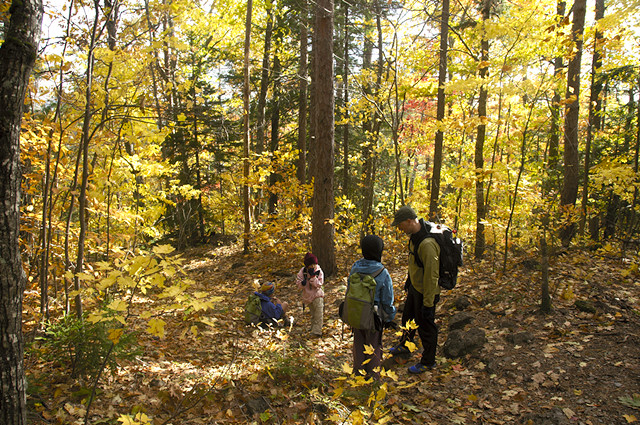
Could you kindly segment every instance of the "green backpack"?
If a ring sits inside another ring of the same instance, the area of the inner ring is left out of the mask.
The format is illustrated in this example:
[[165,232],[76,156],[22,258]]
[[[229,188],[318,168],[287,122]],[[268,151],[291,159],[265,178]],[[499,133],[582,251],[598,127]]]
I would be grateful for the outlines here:
[[259,297],[254,293],[249,295],[244,307],[244,320],[247,325],[255,325],[259,324],[262,320],[262,314],[261,301]]
[[379,275],[384,269],[383,267],[372,274],[358,273],[354,273],[349,276],[345,298],[339,309],[339,313],[342,320],[354,329],[369,330],[377,329],[376,324],[376,314],[374,306],[376,282],[375,277]]

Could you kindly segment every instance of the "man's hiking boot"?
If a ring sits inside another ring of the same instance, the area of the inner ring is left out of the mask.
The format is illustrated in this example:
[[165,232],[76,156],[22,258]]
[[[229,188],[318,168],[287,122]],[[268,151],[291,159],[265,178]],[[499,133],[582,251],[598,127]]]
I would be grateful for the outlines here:
[[405,355],[409,355],[411,353],[409,349],[402,343],[400,344],[395,346],[389,349],[389,353],[393,356]]
[[420,374],[428,370],[432,370],[435,369],[436,365],[435,363],[431,365],[426,365],[421,363],[417,363],[417,364],[408,368],[408,372],[412,374]]

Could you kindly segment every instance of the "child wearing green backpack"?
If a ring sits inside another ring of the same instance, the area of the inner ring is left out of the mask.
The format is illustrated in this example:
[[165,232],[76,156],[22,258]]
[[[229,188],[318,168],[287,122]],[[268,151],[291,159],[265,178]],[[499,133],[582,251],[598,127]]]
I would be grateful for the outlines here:
[[[379,324],[372,329],[361,329],[353,328],[354,339],[353,350],[353,370],[355,374],[360,374],[364,371],[367,377],[379,379],[379,370],[382,359],[382,330],[391,323],[395,316],[394,298],[392,281],[390,275],[381,262],[384,243],[380,237],[373,235],[368,235],[362,239],[360,245],[363,258],[354,263],[350,272],[350,276],[357,273],[363,276],[368,275],[373,276],[376,284],[374,292],[374,306]],[[369,355],[364,354],[366,345],[373,347],[373,354]]]

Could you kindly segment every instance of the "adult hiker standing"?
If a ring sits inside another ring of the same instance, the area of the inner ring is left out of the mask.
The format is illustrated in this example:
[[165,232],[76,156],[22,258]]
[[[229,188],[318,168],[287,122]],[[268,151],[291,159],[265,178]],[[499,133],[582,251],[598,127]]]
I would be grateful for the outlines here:
[[[435,239],[429,236],[428,227],[422,218],[418,220],[417,213],[409,206],[401,206],[395,214],[392,225],[402,231],[409,236],[409,252],[407,281],[405,285],[407,292],[401,325],[405,326],[409,320],[414,319],[418,327],[417,331],[423,346],[423,352],[420,362],[408,368],[411,374],[419,374],[436,367],[435,359],[438,337],[438,330],[435,320],[436,306],[440,298],[440,289],[438,284],[440,247]],[[397,355],[411,353],[405,342],[413,340],[416,330],[404,331],[398,344],[389,351],[393,355]]]

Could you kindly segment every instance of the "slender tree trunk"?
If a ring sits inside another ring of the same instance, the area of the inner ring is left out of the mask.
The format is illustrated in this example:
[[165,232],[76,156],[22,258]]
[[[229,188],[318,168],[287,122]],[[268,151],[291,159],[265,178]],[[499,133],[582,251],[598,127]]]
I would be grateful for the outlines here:
[[[477,128],[475,151],[476,185],[476,237],[474,254],[476,258],[482,258],[485,250],[485,227],[484,222],[486,218],[486,209],[484,197],[484,145],[486,134],[486,126],[487,102],[488,95],[486,79],[488,75],[489,47],[489,42],[484,29],[481,44],[481,62],[479,76],[483,80],[480,90],[478,102],[478,116],[480,123]],[[484,0],[482,12],[483,24],[489,20],[492,3],[492,0]]]
[[[560,115],[561,91],[556,87],[552,98],[550,110],[551,116],[551,124],[548,148],[548,169],[549,177],[543,195],[544,196],[554,188],[558,188],[558,176],[560,168],[559,146],[560,134],[560,124],[561,120]],[[554,59],[554,80],[558,86],[564,70],[563,59],[561,55]],[[564,18],[566,3],[564,0],[560,0],[557,4],[557,19],[558,23]]]
[[261,73],[260,90],[257,103],[256,118],[256,135],[255,150],[257,154],[262,154],[265,144],[265,116],[266,100],[269,83],[269,73],[270,63],[269,59],[271,48],[271,41],[273,29],[273,20],[271,6],[266,9],[267,15],[267,25],[265,31],[265,39]]
[[20,219],[20,188],[22,176],[20,165],[20,134],[24,101],[31,72],[35,62],[43,10],[41,0],[25,0],[11,2],[9,22],[5,25],[5,37],[0,49],[0,256],[0,423],[7,425],[25,425],[27,421],[25,369],[23,357],[24,343],[22,328],[22,302],[26,279],[22,266],[19,241]]
[[299,82],[299,105],[298,128],[298,156],[297,175],[298,181],[302,184],[306,184],[306,162],[307,140],[307,98],[308,94],[307,85],[307,71],[308,65],[307,60],[308,38],[308,32],[307,28],[308,22],[308,14],[306,1],[304,1],[301,9],[300,38],[300,66],[298,74]]
[[333,222],[334,216],[334,194],[333,190],[334,162],[334,92],[333,79],[334,75],[333,54],[333,0],[319,0],[317,4],[315,22],[315,35],[314,40],[316,44],[314,62],[315,66],[314,79],[316,86],[316,93],[315,97],[317,118],[316,143],[317,147],[314,188],[312,228],[312,247],[326,276],[333,276],[336,271],[335,247],[334,242],[335,230]]
[[[599,116],[601,108],[600,96],[602,89],[602,82],[598,75],[600,69],[602,65],[602,53],[603,33],[597,28],[596,29],[594,43],[594,51],[592,59],[590,100],[589,105],[589,115],[585,147],[584,171],[584,175],[582,195],[582,212],[580,224],[580,232],[583,236],[588,218],[588,195],[590,164],[591,147],[594,130],[599,129]],[[596,28],[600,20],[604,18],[605,8],[605,0],[596,0],[595,15],[596,24]]]
[[549,223],[549,219],[548,214],[545,213],[542,224],[542,233],[540,239],[541,265],[541,311],[547,313],[551,311],[551,299],[549,291],[549,257],[547,241],[547,230]]
[[438,84],[437,105],[436,119],[438,124],[438,128],[436,132],[434,146],[434,160],[431,187],[429,214],[431,219],[436,221],[439,216],[439,197],[443,150],[443,142],[444,136],[442,123],[445,116],[445,107],[446,103],[445,88],[447,73],[448,32],[449,10],[449,0],[443,0],[440,21],[440,39],[439,62]]
[[244,58],[243,72],[244,76],[243,83],[243,103],[244,107],[243,114],[243,140],[244,144],[243,157],[243,173],[244,177],[243,188],[244,235],[243,236],[243,250],[246,254],[249,250],[249,237],[251,226],[249,190],[249,180],[250,164],[249,157],[250,151],[249,147],[250,143],[250,129],[249,122],[250,106],[249,102],[250,98],[249,68],[251,32],[252,16],[252,0],[247,0],[247,7],[245,27]]
[[89,159],[90,129],[91,119],[93,114],[91,108],[93,78],[94,56],[94,52],[96,40],[100,6],[97,0],[94,0],[95,15],[87,60],[86,82],[85,95],[85,107],[81,139],[82,163],[82,176],[79,195],[79,225],[80,227],[78,241],[74,280],[74,289],[78,293],[75,297],[75,309],[78,319],[81,319],[83,314],[82,299],[80,293],[80,282],[78,274],[83,271],[84,264],[84,252],[87,228],[87,190],[89,175]]
[[568,66],[567,75],[567,88],[566,97],[567,103],[565,116],[564,135],[564,177],[560,204],[564,213],[568,213],[568,219],[561,225],[560,236],[563,246],[568,246],[575,234],[575,224],[571,213],[575,205],[578,191],[579,169],[578,142],[579,117],[580,71],[583,43],[583,37],[586,8],[586,0],[576,0],[573,7],[572,37],[574,44],[574,54]]
[[[638,107],[636,110],[636,135],[635,140],[634,165],[634,173],[638,174],[639,168],[640,144],[640,94],[639,92],[638,101]],[[633,206],[632,211],[634,211],[637,205],[638,197],[638,188],[634,186],[634,193],[632,205]],[[640,88],[640,77],[636,86]]]
[[349,1],[343,0],[344,10],[344,45],[343,54],[344,58],[343,67],[343,104],[344,112],[342,118],[344,122],[342,126],[343,138],[342,136],[343,158],[343,195],[349,198],[350,184],[350,171],[349,156],[350,152],[349,143],[349,133],[350,129],[349,120],[349,79],[349,35]]
[[[273,102],[271,126],[271,141],[269,149],[272,154],[272,160],[276,162],[276,151],[278,150],[279,140],[279,127],[280,109],[279,107],[281,70],[280,61],[277,53],[274,57],[273,69],[274,85],[273,89],[274,95]],[[269,203],[268,208],[269,214],[275,214],[277,210],[278,197],[276,185],[280,179],[280,175],[275,171],[276,167],[273,167],[274,171],[270,175],[269,179],[270,189]]]

